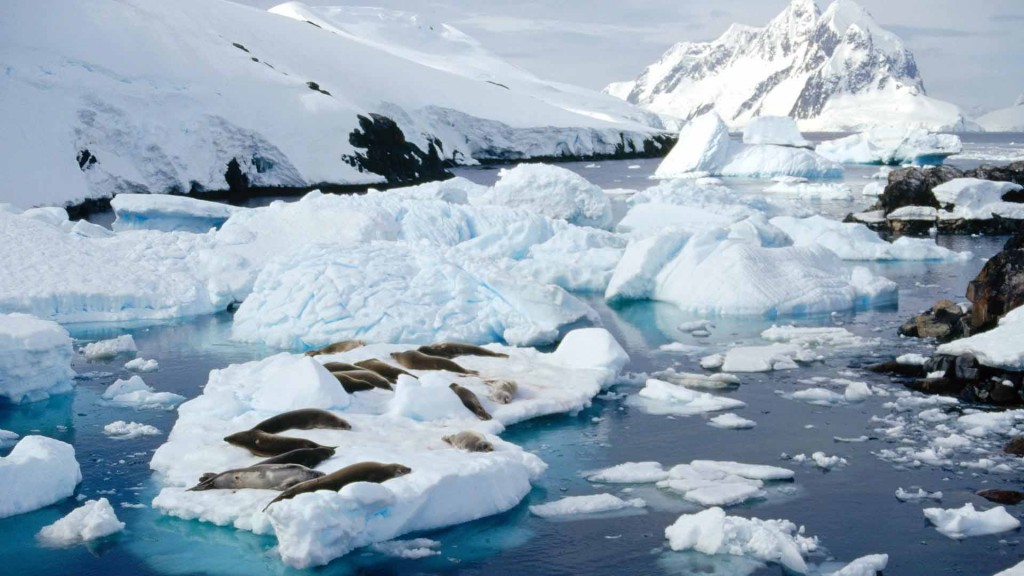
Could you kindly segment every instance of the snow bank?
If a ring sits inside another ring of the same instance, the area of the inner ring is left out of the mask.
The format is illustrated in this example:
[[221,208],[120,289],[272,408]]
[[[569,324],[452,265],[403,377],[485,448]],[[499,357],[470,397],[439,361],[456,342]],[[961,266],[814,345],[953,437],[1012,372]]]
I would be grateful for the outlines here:
[[116,231],[142,229],[168,231],[181,231],[202,233],[221,226],[233,213],[246,209],[219,202],[211,202],[189,197],[160,194],[119,194],[110,202],[116,218],[111,227]]
[[250,295],[235,313],[233,332],[235,338],[287,348],[309,348],[340,340],[356,338],[380,342],[426,342],[450,340],[480,343],[503,341],[524,346],[554,342],[569,324],[596,321],[596,312],[558,286],[532,283],[477,272],[424,246],[394,242],[376,242],[341,250],[322,244],[269,263],[259,276]]
[[152,425],[148,425],[135,422],[127,422],[119,420],[105,425],[103,430],[104,434],[118,440],[124,440],[137,438],[145,436],[160,435],[160,430]]
[[122,354],[135,354],[138,350],[132,335],[128,334],[111,339],[90,343],[83,347],[81,351],[84,357],[88,360],[93,361],[110,359]]
[[471,202],[477,204],[493,204],[519,208],[551,218],[564,220],[575,225],[608,228],[612,221],[611,203],[601,189],[576,173],[564,168],[543,164],[521,164],[513,168],[500,170],[496,184],[483,195],[469,197]]
[[939,212],[940,218],[957,219],[990,219],[996,216],[1017,219],[1024,219],[1024,204],[1002,201],[1002,196],[1009,192],[1022,190],[1023,186],[1009,182],[997,182],[972,178],[957,178],[934,187],[932,191],[939,203],[944,206],[952,204],[951,210]]
[[[458,357],[457,363],[481,373],[479,377],[411,370],[429,399],[456,398],[450,390],[430,380],[455,381],[474,392],[494,419],[483,423],[467,410],[429,412],[412,419],[393,409],[400,402],[397,393],[377,389],[348,395],[318,361],[356,362],[370,357],[390,361],[390,353],[409,348],[401,345],[373,344],[340,354],[312,358],[287,354],[213,371],[200,396],[179,406],[177,423],[150,463],[164,485],[152,506],[166,514],[277,536],[280,557],[291,567],[322,565],[359,547],[390,540],[410,532],[440,528],[503,512],[517,505],[531,490],[531,482],[547,467],[537,457],[493,436],[507,425],[537,416],[581,410],[614,378],[626,359],[620,348],[610,344],[595,331],[585,331],[581,337],[567,336],[557,351],[546,355],[533,349],[491,346],[510,358]],[[378,485],[354,484],[336,493],[325,491],[301,495],[261,511],[275,493],[261,490],[187,492],[185,488],[195,483],[201,473],[251,465],[260,459],[221,441],[228,434],[249,428],[268,417],[287,410],[310,407],[330,410],[349,421],[352,430],[290,430],[286,434],[337,447],[336,454],[317,468],[328,473],[360,461],[398,462],[411,468],[413,473]],[[466,428],[485,432],[496,450],[477,454],[452,448],[440,438]],[[517,382],[518,389],[511,404],[496,404],[489,399],[486,379],[508,379]],[[398,386],[399,393],[410,381],[405,379]]]
[[994,534],[1014,530],[1020,527],[1020,522],[1006,511],[1004,507],[1000,506],[984,511],[976,511],[972,503],[967,503],[962,508],[954,509],[928,508],[924,510],[924,515],[936,528],[942,534],[950,538],[957,539]]
[[628,402],[656,416],[670,414],[675,415],[688,416],[711,412],[732,410],[747,406],[741,401],[692,390],[663,381],[655,379],[648,379],[644,388],[635,396],[630,396]]
[[758,560],[777,563],[796,573],[805,574],[808,568],[803,556],[818,548],[817,538],[803,536],[797,526],[787,520],[766,520],[728,516],[721,508],[715,507],[693,514],[684,514],[664,532],[672,551],[692,550],[710,555],[723,554],[751,557]]
[[155,409],[170,410],[185,400],[183,396],[168,392],[157,392],[151,387],[138,375],[133,375],[127,380],[118,379],[103,392],[102,398],[116,405],[141,409]]
[[83,478],[72,446],[63,442],[42,436],[30,435],[21,439],[6,458],[0,458],[0,483],[4,488],[0,493],[0,519],[47,506],[70,496]]
[[1017,371],[1024,370],[1024,307],[1019,307],[1006,314],[996,327],[986,332],[940,345],[936,353],[955,356],[967,354],[973,355],[981,364],[991,367]]
[[795,121],[787,116],[760,116],[750,121],[743,129],[743,144],[764,144],[806,148],[812,147],[812,143],[803,137]]
[[55,322],[41,319],[29,315],[15,314],[0,314],[0,398],[14,403],[45,399],[51,394],[71,391],[73,384],[74,371],[70,367],[73,351],[71,339],[67,331]]
[[962,149],[962,142],[958,136],[951,134],[935,134],[921,128],[891,127],[880,126],[839,139],[822,142],[815,149],[818,154],[833,161],[846,164],[872,164],[897,165],[906,163],[917,164],[940,164],[949,156],[960,153]]
[[38,536],[43,543],[50,546],[66,547],[112,535],[123,530],[126,524],[119,521],[107,498],[101,498],[97,500],[90,500],[85,503],[54,523],[41,529]]
[[646,503],[640,498],[625,500],[611,494],[606,493],[584,496],[576,496],[563,498],[559,500],[529,507],[530,512],[534,515],[545,518],[570,516],[601,513],[645,507]]
[[937,245],[933,239],[901,237],[891,243],[884,240],[863,224],[841,222],[815,215],[807,218],[796,218],[785,216],[771,218],[770,223],[785,232],[792,240],[794,245],[800,247],[821,246],[834,253],[843,260],[898,260],[902,261],[937,260],[968,260],[971,256],[970,252],[955,252]]

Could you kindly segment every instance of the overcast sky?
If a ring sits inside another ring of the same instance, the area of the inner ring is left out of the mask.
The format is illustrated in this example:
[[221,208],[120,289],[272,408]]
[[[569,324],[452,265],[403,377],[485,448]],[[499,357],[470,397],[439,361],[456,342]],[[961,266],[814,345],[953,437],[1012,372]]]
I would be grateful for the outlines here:
[[[372,5],[411,11],[456,26],[508,60],[543,77],[599,89],[611,81],[632,79],[670,46],[677,41],[704,41],[716,38],[733,22],[759,26],[784,9],[789,0],[530,0],[304,0],[311,5]],[[1011,105],[1024,89],[1024,0],[860,0],[880,24],[898,34],[915,55],[929,95],[957,103],[971,114]],[[234,0],[262,8],[273,6],[281,0]],[[828,0],[817,0],[823,10]]]

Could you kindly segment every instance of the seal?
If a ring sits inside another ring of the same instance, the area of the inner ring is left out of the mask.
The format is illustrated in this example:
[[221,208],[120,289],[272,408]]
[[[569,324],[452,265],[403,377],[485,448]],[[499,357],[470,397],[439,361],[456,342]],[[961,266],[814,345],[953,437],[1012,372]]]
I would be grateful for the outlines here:
[[266,489],[283,491],[298,484],[324,476],[324,473],[296,464],[258,464],[247,468],[229,470],[219,474],[213,473],[206,473],[201,476],[197,485],[187,491],[201,491],[215,489]]
[[343,372],[355,370],[360,370],[364,368],[348,363],[344,362],[328,362],[322,365],[330,372]]
[[489,397],[494,401],[501,404],[509,404],[517,391],[518,386],[515,381],[504,379],[496,379],[494,380],[486,380],[485,382],[490,388],[490,392]]
[[442,437],[442,440],[457,449],[463,449],[472,452],[490,452],[494,451],[494,446],[481,433],[474,431],[463,431],[456,434]]
[[361,340],[346,340],[334,343],[333,343],[323,347],[305,352],[305,356],[315,356],[325,354],[331,354],[347,352],[366,345],[367,343]]
[[449,387],[460,399],[465,407],[471,411],[481,420],[491,420],[492,416],[483,408],[476,394],[470,390],[455,383],[451,383]]
[[275,498],[263,509],[264,513],[273,504],[282,500],[290,499],[300,494],[322,490],[337,491],[349,484],[356,482],[363,482],[382,483],[388,480],[406,475],[412,472],[411,468],[397,463],[385,464],[377,462],[368,461],[350,465],[332,473],[291,487]]
[[224,438],[224,442],[249,450],[253,455],[265,457],[277,456],[299,448],[323,448],[319,444],[311,440],[276,435],[257,430],[248,430],[230,435]]
[[353,377],[350,372],[330,372],[339,382],[345,390],[346,392],[350,394],[362,391],[372,390],[376,387],[367,381]]
[[342,384],[348,392],[361,391],[374,388],[378,388],[386,390],[393,390],[391,384],[388,380],[376,373],[368,370],[360,369],[349,371],[341,371],[331,372]]
[[274,457],[269,458],[258,463],[259,464],[297,464],[305,466],[309,468],[314,468],[322,462],[335,455],[335,449],[331,447],[321,447],[317,448],[299,448]]
[[474,356],[504,358],[508,358],[507,354],[492,351],[482,347],[471,344],[458,342],[441,342],[428,345],[420,346],[418,351],[428,355],[451,359],[460,356]]
[[348,430],[352,429],[347,421],[325,410],[310,408],[289,411],[264,420],[251,429],[273,434],[292,429],[308,430],[313,429],[329,429]]
[[397,383],[399,376],[404,375],[413,376],[400,368],[391,365],[379,359],[374,358],[361,361],[354,363],[357,367],[375,372],[385,378],[393,384]]
[[468,370],[449,359],[428,355],[416,350],[407,350],[407,351],[391,353],[391,357],[404,367],[413,370],[442,370],[460,374],[477,375],[478,372]]

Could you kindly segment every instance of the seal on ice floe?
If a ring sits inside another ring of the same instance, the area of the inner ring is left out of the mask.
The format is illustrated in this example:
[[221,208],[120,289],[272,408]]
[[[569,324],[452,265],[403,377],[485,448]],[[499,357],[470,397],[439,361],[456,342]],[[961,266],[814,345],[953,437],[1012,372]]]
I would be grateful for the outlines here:
[[363,360],[355,363],[356,367],[372,371],[382,376],[393,384],[397,383],[399,376],[404,375],[413,376],[400,368],[391,365],[381,360],[374,358]]
[[333,343],[317,349],[305,352],[305,356],[315,356],[325,354],[331,354],[347,352],[357,348],[365,346],[367,343],[361,340],[345,340],[339,342]]
[[300,448],[269,458],[258,463],[259,464],[299,464],[310,468],[314,468],[322,462],[333,456],[336,452],[335,448],[322,446],[315,448]]
[[466,369],[449,359],[429,355],[416,350],[409,350],[401,352],[395,352],[391,353],[391,357],[406,368],[414,370],[442,370],[460,374],[477,375],[477,372]]
[[299,448],[321,448],[321,445],[311,440],[270,434],[259,430],[248,430],[230,435],[224,438],[224,442],[249,450],[253,455],[265,457],[277,456]]
[[[364,370],[352,371],[330,372],[348,393],[352,393],[376,389],[381,389],[392,390],[391,384],[377,374],[375,378],[367,376],[370,371]],[[383,381],[386,388],[374,384],[377,378],[378,378]]]
[[285,490],[298,484],[324,476],[323,473],[298,464],[258,464],[250,467],[230,470],[220,473],[206,473],[201,476],[197,485],[189,489],[189,491],[201,491],[215,489],[258,489]]
[[412,472],[411,468],[397,463],[387,464],[376,462],[361,462],[346,467],[321,477],[291,487],[275,498],[262,510],[265,511],[273,504],[279,501],[293,498],[300,494],[322,490],[337,491],[349,484],[356,482],[364,482],[381,483],[391,479],[406,475]]
[[483,434],[475,431],[463,431],[456,434],[442,437],[442,440],[457,449],[462,449],[473,452],[492,452],[494,448],[491,442],[489,442]]
[[294,410],[277,415],[262,421],[252,428],[270,434],[275,434],[292,429],[308,430],[313,429],[327,429],[350,430],[351,428],[348,422],[332,413],[322,409],[308,408]]
[[450,359],[460,356],[474,356],[504,358],[508,358],[507,354],[492,351],[486,348],[467,343],[455,342],[441,342],[428,345],[420,346],[418,351],[428,355]]
[[518,385],[515,381],[504,379],[485,380],[485,382],[490,388],[490,392],[489,397],[494,401],[501,404],[509,404],[513,398],[518,389]]
[[465,407],[471,411],[481,420],[491,420],[492,416],[484,409],[475,393],[470,390],[455,383],[453,383],[448,386],[460,399]]

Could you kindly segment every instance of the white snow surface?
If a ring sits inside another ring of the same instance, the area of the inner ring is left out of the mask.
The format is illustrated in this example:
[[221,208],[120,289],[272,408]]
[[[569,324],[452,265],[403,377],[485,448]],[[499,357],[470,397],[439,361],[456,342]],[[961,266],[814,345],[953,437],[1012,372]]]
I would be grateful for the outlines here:
[[0,458],[0,486],[5,487],[0,493],[0,519],[42,508],[71,496],[82,479],[81,471],[75,456],[75,449],[69,444],[47,437],[31,435],[22,438],[7,456]]
[[613,220],[610,201],[600,188],[568,169],[546,164],[521,164],[513,168],[499,170],[497,183],[484,194],[471,196],[470,201],[474,204],[491,204],[519,208],[553,219],[561,219],[575,225],[608,228]]
[[777,563],[796,573],[805,574],[809,570],[803,556],[818,549],[817,538],[803,536],[797,526],[786,520],[765,520],[726,515],[725,511],[717,506],[694,514],[683,514],[672,525],[665,529],[665,535],[672,550],[679,551],[692,550],[710,555],[722,554],[748,557],[767,562]]
[[888,554],[873,554],[865,556],[856,559],[837,571],[823,573],[823,576],[876,576],[885,569],[888,563]]
[[812,146],[811,142],[804,138],[794,120],[787,116],[759,116],[750,121],[743,129],[743,144],[764,144],[808,148]]
[[55,322],[24,314],[0,314],[0,398],[13,403],[46,399],[51,394],[70,391],[73,387],[74,372],[71,367],[71,360],[74,353],[71,339],[67,331]]
[[592,495],[566,497],[559,500],[531,506],[529,508],[531,514],[545,518],[570,516],[610,512],[635,508],[642,508],[646,506],[644,500],[637,498],[625,500],[611,494],[604,493]]
[[853,198],[853,192],[849,185],[841,183],[819,182],[792,182],[780,181],[764,189],[765,193],[795,196],[804,199],[843,200],[849,200]]
[[977,121],[986,132],[1020,132],[1024,131],[1024,96],[1017,100],[1013,106],[992,111],[978,118]]
[[[150,463],[165,486],[152,505],[166,514],[277,536],[281,560],[294,567],[320,566],[361,546],[391,540],[409,532],[439,528],[506,511],[519,503],[546,466],[539,458],[493,436],[509,425],[535,416],[582,410],[602,388],[612,383],[628,358],[604,329],[571,331],[554,353],[492,345],[492,349],[509,354],[511,358],[459,357],[456,362],[481,373],[479,377],[433,372],[410,371],[420,380],[420,392],[436,406],[452,406],[441,400],[456,396],[439,382],[457,382],[475,392],[494,419],[483,423],[465,408],[430,410],[411,416],[399,394],[377,389],[348,395],[319,362],[354,362],[368,358],[390,359],[389,354],[408,347],[376,343],[346,353],[313,358],[287,354],[213,371],[201,395],[179,406],[177,423]],[[186,492],[202,473],[249,465],[260,460],[219,440],[282,411],[311,407],[331,410],[351,423],[352,430],[291,430],[286,434],[337,447],[337,454],[317,467],[327,473],[360,461],[398,462],[413,469],[413,473],[378,485],[355,483],[335,493],[324,490],[275,504],[264,513],[260,510],[276,494],[262,490]],[[451,448],[440,437],[470,428],[486,434],[495,447],[494,453],[473,453]],[[516,380],[519,388],[511,404],[495,404],[488,398],[484,377]],[[399,393],[410,381],[404,380],[397,385]]]
[[103,429],[104,434],[118,440],[124,440],[133,439],[145,436],[160,435],[160,430],[154,426],[135,422],[127,422],[122,420],[118,420],[105,425]]
[[822,142],[815,149],[817,153],[833,161],[845,164],[880,164],[884,165],[917,164],[940,164],[946,157],[960,153],[962,149],[962,143],[959,137],[953,134],[936,134],[920,128],[893,126],[880,126],[855,134],[834,140]]
[[938,531],[949,538],[956,539],[994,534],[1014,530],[1020,527],[1020,522],[1001,505],[985,511],[976,511],[972,503],[966,503],[963,507],[954,509],[928,508],[924,510],[925,517],[935,526]]
[[1024,219],[1024,204],[1002,201],[1002,196],[1008,192],[1021,190],[1022,186],[1009,182],[997,182],[972,178],[958,178],[933,187],[933,193],[940,204],[944,205],[953,204],[951,210],[942,211],[937,214],[943,219],[990,219],[994,216],[1015,219]]
[[71,546],[111,535],[121,531],[125,528],[125,524],[118,519],[114,510],[106,498],[88,501],[51,525],[43,527],[38,534],[39,539],[48,546],[63,547]]
[[982,364],[991,367],[1017,371],[1024,370],[1024,307],[1019,307],[1005,314],[996,327],[988,331],[940,345],[937,349],[936,353],[954,356],[971,354]]

